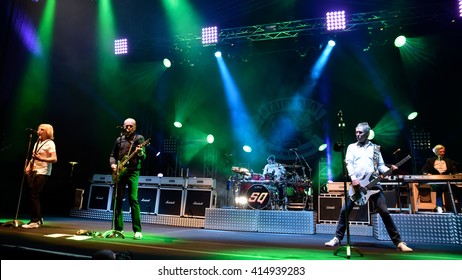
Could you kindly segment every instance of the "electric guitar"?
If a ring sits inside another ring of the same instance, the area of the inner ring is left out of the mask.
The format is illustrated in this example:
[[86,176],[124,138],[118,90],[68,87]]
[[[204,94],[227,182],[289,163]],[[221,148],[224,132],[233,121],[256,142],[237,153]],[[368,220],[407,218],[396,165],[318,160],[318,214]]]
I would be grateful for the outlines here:
[[[374,186],[385,177],[391,174],[393,170],[390,168],[389,170],[376,178],[370,182],[369,180],[373,172],[369,173],[359,180],[359,185],[356,186],[350,185],[349,190],[349,194],[348,192],[349,199],[357,205],[361,206],[367,204],[370,196],[379,192],[381,189],[370,189]],[[412,157],[409,155],[403,159],[394,165],[399,167]]]
[[[133,157],[138,151],[136,149],[129,155],[125,155],[122,160],[119,160],[117,164],[118,166],[117,168],[118,172],[119,173],[115,172],[112,173],[112,177],[113,183],[116,183],[118,181],[118,177],[119,177],[126,173],[127,169],[126,165]],[[150,139],[152,138],[149,138],[137,146],[140,148],[141,148],[150,144]]]

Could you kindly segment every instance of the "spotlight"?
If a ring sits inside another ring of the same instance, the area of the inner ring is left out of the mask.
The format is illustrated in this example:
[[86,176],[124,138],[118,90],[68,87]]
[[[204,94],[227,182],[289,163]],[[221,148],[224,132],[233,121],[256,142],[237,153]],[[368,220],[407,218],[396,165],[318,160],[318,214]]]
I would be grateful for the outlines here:
[[336,42],[333,40],[329,40],[328,43],[328,45],[332,47],[336,45]]
[[163,60],[163,64],[166,68],[170,68],[172,66],[172,62],[167,58],[164,58]]
[[243,151],[248,153],[252,152],[252,148],[250,146],[246,145],[243,146]]
[[394,42],[394,45],[399,48],[405,45],[406,43],[406,37],[402,35],[401,35],[397,37]]
[[369,140],[373,140],[375,136],[375,134],[374,130],[371,129],[369,133],[369,135],[367,139]]
[[211,144],[214,142],[214,136],[211,134],[210,133],[207,137],[207,142]]
[[418,112],[413,112],[409,114],[407,118],[409,119],[407,120],[413,120],[418,116]]
[[323,143],[325,144],[321,144],[318,149],[319,151],[323,151],[327,148],[327,144]]
[[216,51],[215,54],[216,59],[217,58],[222,57],[222,55],[221,51]]
[[174,124],[175,127],[180,128],[182,127],[182,123],[178,121],[175,121]]

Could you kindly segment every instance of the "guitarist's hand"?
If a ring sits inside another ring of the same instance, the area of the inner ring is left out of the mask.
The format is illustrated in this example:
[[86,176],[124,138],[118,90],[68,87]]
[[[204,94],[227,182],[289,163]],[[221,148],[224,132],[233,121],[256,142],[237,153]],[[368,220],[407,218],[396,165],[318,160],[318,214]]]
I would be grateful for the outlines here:
[[116,164],[112,164],[111,167],[111,168],[115,173],[117,170],[117,165]]
[[135,151],[136,151],[139,157],[143,156],[144,151],[143,150],[141,146],[137,146]]
[[352,179],[352,185],[355,187],[360,187],[360,183],[358,179],[354,179],[353,181]]

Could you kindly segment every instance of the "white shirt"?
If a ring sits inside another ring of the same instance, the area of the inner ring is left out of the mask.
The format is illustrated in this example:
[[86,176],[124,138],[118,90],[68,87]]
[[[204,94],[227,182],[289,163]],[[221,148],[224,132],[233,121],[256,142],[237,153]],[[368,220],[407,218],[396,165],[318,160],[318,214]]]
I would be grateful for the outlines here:
[[[360,181],[366,175],[375,171],[374,166],[374,144],[370,141],[363,146],[359,146],[358,142],[350,144],[347,148],[345,159],[346,167],[351,180],[359,179]],[[378,162],[378,169],[382,174],[390,169],[385,165],[382,155],[379,151]]]
[[[48,139],[43,142],[39,142],[38,145],[38,149],[36,153],[42,157],[45,158],[49,157],[51,153],[52,153],[56,152],[56,148],[55,144],[52,140]],[[34,160],[34,165],[32,170],[33,170],[37,172],[36,174],[47,175],[51,175],[52,167],[52,163],[50,162],[46,162],[35,159]],[[35,151],[37,144],[36,142],[34,146],[34,151]]]
[[286,171],[284,167],[281,164],[277,163],[273,163],[271,164],[266,164],[263,170],[263,175],[270,174],[274,174],[274,179],[275,181],[279,181]]

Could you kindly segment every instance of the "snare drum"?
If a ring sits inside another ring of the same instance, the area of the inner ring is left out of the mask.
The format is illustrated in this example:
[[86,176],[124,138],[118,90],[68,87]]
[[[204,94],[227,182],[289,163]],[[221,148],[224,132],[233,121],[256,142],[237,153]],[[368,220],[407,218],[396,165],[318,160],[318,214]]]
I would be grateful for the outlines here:
[[268,185],[255,184],[250,187],[247,191],[247,202],[250,208],[257,209],[265,209],[274,207],[274,203],[278,197],[278,191],[274,186]]

